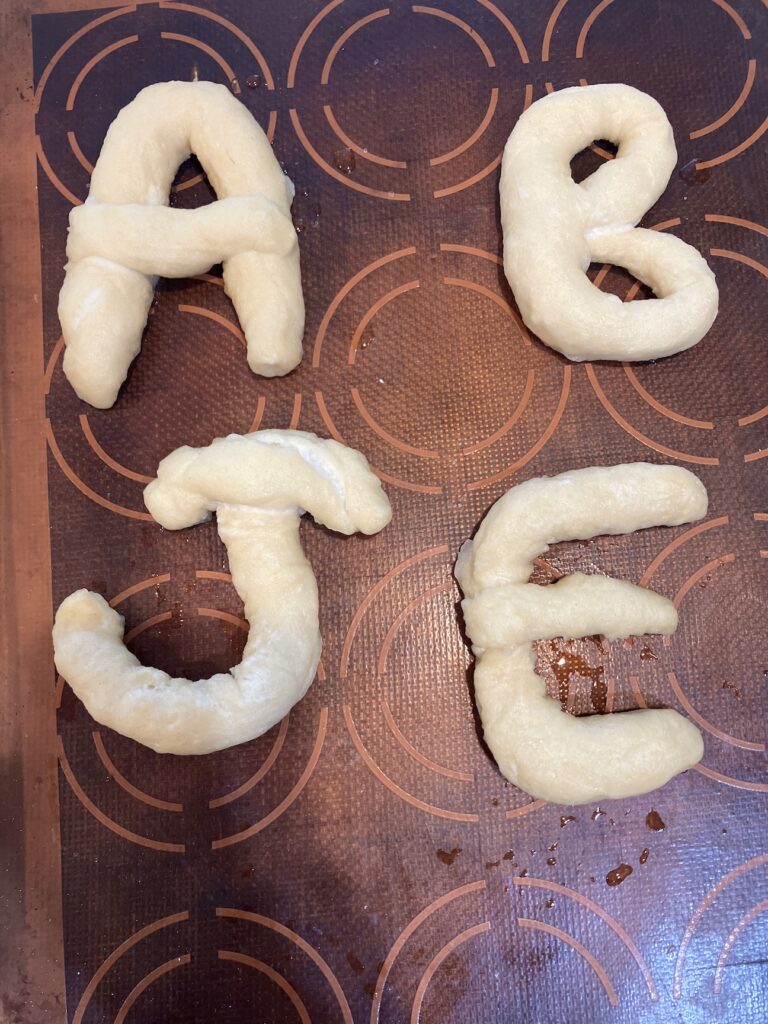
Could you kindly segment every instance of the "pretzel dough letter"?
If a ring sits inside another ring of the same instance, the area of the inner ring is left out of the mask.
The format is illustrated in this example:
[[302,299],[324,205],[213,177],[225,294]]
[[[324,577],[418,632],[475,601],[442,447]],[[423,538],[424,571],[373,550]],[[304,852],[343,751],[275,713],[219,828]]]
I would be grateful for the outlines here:
[[[661,106],[649,96],[627,85],[608,84],[564,89],[538,100],[519,118],[504,149],[500,185],[505,271],[524,321],[545,343],[572,359],[646,360],[670,355],[695,345],[710,329],[718,310],[718,289],[707,263],[696,250],[672,235],[633,227],[664,192],[677,158],[671,126]],[[652,289],[658,299],[627,303],[594,287],[585,274],[590,262],[620,265]],[[570,159],[578,152],[600,137],[618,144],[618,154],[578,185],[571,178]]]
[[695,475],[679,467],[639,463],[577,470],[549,478],[532,479],[510,490],[489,510],[474,539],[462,546],[455,573],[465,595],[463,605],[466,627],[476,656],[475,691],[485,739],[505,777],[534,797],[558,803],[575,804],[637,795],[653,790],[700,760],[704,747],[698,729],[674,710],[645,710],[577,718],[563,712],[534,671],[533,640],[557,637],[581,637],[603,632],[609,639],[650,632],[672,634],[678,626],[675,606],[662,596],[620,580],[574,574],[546,587],[528,584],[534,559],[558,541],[632,532],[654,526],[674,526],[703,518],[707,509],[707,493]]
[[[59,300],[59,315],[66,347],[62,368],[80,398],[99,408],[110,408],[140,346],[157,276],[182,277],[201,273],[222,261],[225,289],[234,304],[247,341],[248,361],[252,371],[270,377],[287,373],[300,362],[304,317],[297,239],[290,215],[294,187],[279,166],[266,136],[246,108],[224,86],[208,82],[165,82],[146,87],[118,115],[109,128],[91,179],[88,200],[71,211],[66,273]],[[195,152],[219,198],[209,205],[193,210],[169,209],[170,188],[178,166]]]
[[269,430],[243,436],[231,435],[201,449],[181,447],[160,462],[157,479],[145,488],[145,503],[155,519],[167,529],[181,529],[208,520],[215,511],[219,533],[227,549],[234,586],[243,600],[250,630],[241,663],[230,672],[193,682],[141,664],[123,644],[123,619],[98,595],[83,589],[72,594],[59,606],[53,630],[55,665],[96,720],[162,753],[201,754],[232,746],[259,736],[279,721],[304,694],[314,677],[321,651],[316,580],[299,543],[299,521],[306,508],[320,524],[345,534],[379,532],[391,519],[390,503],[362,454],[331,441],[298,431]]

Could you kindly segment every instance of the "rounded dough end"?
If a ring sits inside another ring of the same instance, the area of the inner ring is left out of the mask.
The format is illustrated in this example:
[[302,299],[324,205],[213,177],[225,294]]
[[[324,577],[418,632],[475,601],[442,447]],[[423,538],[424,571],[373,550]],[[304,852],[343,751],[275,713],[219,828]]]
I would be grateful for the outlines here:
[[204,499],[198,494],[183,485],[183,476],[185,469],[193,467],[196,456],[196,450],[188,446],[181,446],[163,459],[159,465],[157,477],[146,486],[143,493],[144,504],[154,520],[166,529],[173,530],[182,529],[210,519],[212,513]]
[[61,604],[56,613],[53,631],[55,643],[65,637],[79,631],[94,631],[119,637],[123,635],[123,619],[107,602],[101,595],[82,588],[69,595]]

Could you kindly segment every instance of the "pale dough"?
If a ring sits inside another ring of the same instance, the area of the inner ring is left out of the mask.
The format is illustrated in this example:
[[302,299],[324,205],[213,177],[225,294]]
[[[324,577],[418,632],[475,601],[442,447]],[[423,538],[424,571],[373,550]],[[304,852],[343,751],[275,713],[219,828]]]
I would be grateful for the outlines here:
[[97,721],[162,753],[201,754],[236,745],[261,735],[279,721],[305,693],[315,674],[321,651],[316,580],[299,542],[299,521],[305,509],[320,523],[343,534],[379,532],[391,519],[390,503],[363,455],[338,443],[298,431],[272,430],[218,439],[205,449],[179,448],[160,462],[157,478],[144,489],[146,506],[158,523],[167,529],[181,529],[205,521],[215,512],[219,534],[227,549],[233,583],[243,602],[250,629],[241,663],[230,671],[195,682],[143,665],[123,644],[124,619],[99,595],[82,589],[67,597],[57,611],[53,631],[55,665]]
[[[671,126],[661,106],[651,97],[627,85],[609,84],[564,89],[541,98],[519,117],[505,147],[501,169],[500,190],[505,272],[525,323],[547,344],[572,359],[646,360],[670,355],[695,345],[707,333],[718,311],[718,290],[711,269],[696,250],[671,234],[634,227],[664,191],[677,159]],[[657,299],[627,303],[594,287],[585,274],[590,263],[617,264],[651,287]],[[597,138],[618,143],[618,154],[578,185],[572,180],[570,159]]]
[[475,694],[486,741],[504,776],[532,796],[557,803],[574,804],[632,796],[653,790],[700,760],[704,747],[698,729],[674,710],[646,710],[578,718],[564,713],[534,671],[535,657],[531,641],[556,637],[578,637],[601,633],[613,638],[648,632],[673,633],[677,626],[677,610],[666,598],[623,581],[575,574],[547,587],[527,583],[533,569],[533,560],[558,541],[584,539],[604,534],[623,534],[654,526],[674,526],[700,519],[707,512],[707,493],[693,473],[679,467],[638,463],[576,470],[550,478],[535,478],[511,489],[491,507],[473,540],[461,547],[455,574],[463,591],[465,623],[477,659],[474,678]]
[[[222,261],[225,289],[233,302],[247,342],[248,363],[254,372],[267,376],[286,374],[301,361],[304,317],[297,238],[290,215],[294,187],[282,171],[267,138],[246,107],[224,86],[208,82],[165,82],[146,87],[116,117],[108,131],[92,176],[87,202],[71,210],[66,273],[59,299],[59,316],[66,347],[62,368],[79,397],[103,409],[113,404],[133,358],[138,355],[157,277],[181,277],[199,273]],[[219,200],[195,210],[168,209],[170,189],[178,167],[192,152],[198,157]]]

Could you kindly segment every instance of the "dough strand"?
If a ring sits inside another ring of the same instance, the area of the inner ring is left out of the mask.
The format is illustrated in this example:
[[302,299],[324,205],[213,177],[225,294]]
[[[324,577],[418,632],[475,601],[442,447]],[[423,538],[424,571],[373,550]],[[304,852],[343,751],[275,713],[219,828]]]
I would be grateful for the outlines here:
[[100,595],[81,589],[64,600],[57,611],[53,631],[55,664],[96,720],[160,752],[201,755],[258,737],[278,722],[303,696],[314,678],[321,652],[317,584],[299,541],[299,519],[306,508],[319,523],[345,534],[379,532],[391,519],[391,508],[379,482],[361,454],[338,443],[298,431],[270,430],[220,438],[204,449],[181,447],[161,461],[156,479],[145,488],[145,503],[157,522],[167,529],[181,529],[208,520],[215,511],[219,534],[226,547],[234,586],[243,600],[250,629],[242,660],[232,671],[194,682],[141,664],[123,643],[124,620]]
[[[501,217],[504,241],[504,269],[524,322],[543,342],[572,359],[649,360],[677,353],[698,343],[711,327],[718,310],[718,291],[712,271],[697,250],[672,235],[634,227],[665,190],[677,158],[672,129],[662,108],[653,98],[627,85],[607,84],[563,89],[539,99],[519,118],[504,149],[500,182]],[[585,275],[590,263],[610,263],[623,267],[654,291],[657,299],[623,303],[618,296],[598,290]],[[594,140],[604,138],[618,144],[618,154],[578,185],[571,178],[570,159]]]
[[[164,82],[144,88],[112,121],[92,174],[87,202],[71,210],[66,272],[59,299],[59,316],[66,345],[62,369],[80,398],[99,408],[112,407],[133,359],[139,352],[157,277],[183,277],[203,272],[222,261],[225,290],[232,300],[247,342],[248,363],[253,372],[266,376],[283,375],[301,362],[304,313],[297,238],[290,212],[294,189],[275,158],[269,141],[246,107],[223,85],[207,82]],[[178,166],[194,152],[219,199],[195,210],[168,208],[171,185]]]
[[674,526],[700,519],[707,512],[707,495],[702,483],[691,473],[679,467],[638,463],[576,470],[550,478],[535,478],[511,489],[492,506],[473,539],[461,547],[455,574],[465,596],[461,606],[476,659],[474,687],[485,739],[503,775],[533,797],[567,805],[632,796],[651,791],[698,762],[703,754],[703,738],[691,722],[673,710],[643,710],[578,718],[563,712],[558,702],[548,696],[543,680],[534,672],[533,640],[580,637],[601,633],[611,639],[650,632],[673,634],[679,621],[674,605],[662,596],[621,580],[574,574],[546,587],[528,583],[534,560],[558,541],[584,539],[604,534],[623,534],[654,526]]

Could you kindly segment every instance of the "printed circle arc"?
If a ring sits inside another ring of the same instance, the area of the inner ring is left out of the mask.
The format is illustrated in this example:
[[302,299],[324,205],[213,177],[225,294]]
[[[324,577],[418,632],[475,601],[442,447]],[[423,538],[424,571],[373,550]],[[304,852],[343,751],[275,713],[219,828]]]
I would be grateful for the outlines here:
[[[678,687],[698,714],[718,732],[754,744],[765,740],[760,727],[760,700],[764,668],[755,649],[755,638],[762,636],[764,621],[759,601],[744,599],[747,594],[758,594],[765,585],[766,559],[730,552],[721,554],[723,538],[719,538],[718,557],[694,566],[686,566],[685,578],[678,588],[675,600],[680,606],[680,623],[677,633],[665,647],[673,657],[665,659],[665,667],[674,671],[673,687]],[[701,686],[701,674],[696,671],[696,658],[690,653],[701,649],[701,637],[707,637],[708,665],[706,676],[711,683],[706,689]],[[723,617],[723,606],[740,609],[734,620]],[[712,750],[726,751],[734,744],[717,741]],[[737,756],[739,762],[754,763],[748,750]]]
[[[328,78],[326,102],[331,103],[334,116],[346,134],[362,147],[385,158],[406,161],[437,158],[460,147],[482,122],[488,109],[493,81],[482,72],[488,72],[488,59],[494,59],[487,44],[472,26],[473,35],[482,40],[481,45],[456,23],[412,9],[409,20],[416,19],[412,34],[403,33],[403,18],[385,16],[370,22],[353,35],[335,57]],[[456,77],[456,96],[466,114],[458,127],[455,118],[445,116],[446,96],[441,84],[448,59],[457,67],[472,67],[472,73]],[[423,45],[425,27],[429,29],[430,46]],[[432,23],[428,27],[418,23],[428,18]]]
[[[143,338],[141,350],[134,360],[114,407],[105,411],[86,407],[89,427],[100,446],[116,461],[153,478],[160,460],[180,445],[200,446],[208,444],[214,437],[249,432],[264,402],[259,393],[264,390],[263,379],[253,374],[247,363],[245,343],[233,309],[215,312],[222,302],[220,289],[188,281],[160,283]],[[58,386],[70,388],[62,373]],[[179,294],[187,301],[177,302]]]
[[[686,23],[692,14],[683,5],[665,4],[661,21],[648,15],[641,5],[612,3],[600,4],[599,16],[589,25],[587,34],[571,44],[582,50],[576,55],[584,64],[583,73],[595,68],[595,79],[604,82],[625,82],[653,96],[660,102],[675,127],[682,154],[711,152],[713,145],[718,152],[726,136],[742,139],[733,124],[723,127],[720,139],[688,140],[689,134],[716,121],[739,95],[743,86],[748,57],[753,55],[749,40],[743,38],[742,28],[717,1],[700,0],[695,7],[695,16],[698,23],[695,35],[689,32]],[[616,38],[633,38],[633,47],[647,54],[648,60],[633,62],[628,74],[627,62],[620,60],[621,48],[616,46]],[[669,70],[686,67],[687,90],[678,89],[679,72]],[[722,60],[725,45],[732,56],[727,64]],[[674,41],[674,51],[665,52],[666,41]],[[693,113],[688,103],[691,96],[697,97]],[[759,118],[756,114],[753,122],[749,130],[757,125]],[[555,54],[562,54],[561,43]]]
[[[428,460],[440,456],[434,440],[438,437],[440,449],[456,454],[501,429],[524,395],[527,367],[519,365],[529,351],[525,335],[504,302],[486,289],[476,289],[458,279],[448,279],[451,283],[440,282],[438,299],[426,283],[403,292],[378,310],[364,325],[354,357],[355,372],[350,392],[358,414],[376,434],[397,438],[410,452]],[[439,320],[434,317],[435,308],[441,310]]]

